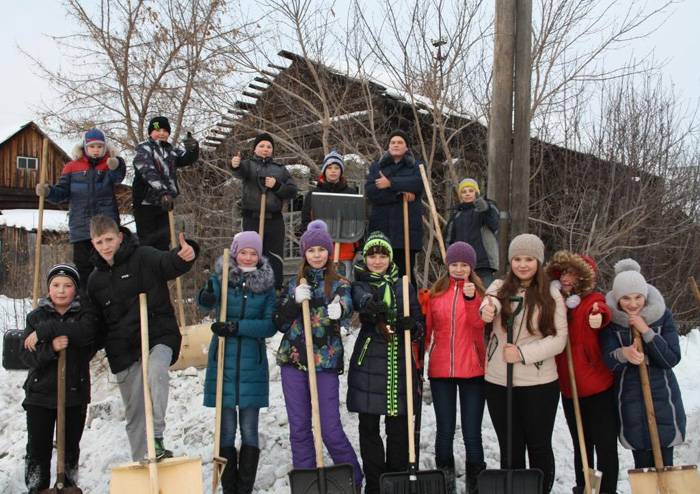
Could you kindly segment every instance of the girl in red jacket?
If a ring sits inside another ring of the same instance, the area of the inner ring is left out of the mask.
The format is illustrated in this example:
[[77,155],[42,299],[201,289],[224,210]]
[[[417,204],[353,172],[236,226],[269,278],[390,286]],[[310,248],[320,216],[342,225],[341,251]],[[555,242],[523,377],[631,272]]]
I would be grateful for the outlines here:
[[[601,493],[615,493],[618,475],[617,430],[615,399],[613,388],[613,374],[604,363],[598,337],[600,329],[608,324],[612,312],[606,304],[604,294],[594,291],[596,280],[596,264],[592,258],[563,250],[555,253],[546,269],[554,285],[565,298],[571,348],[588,458],[592,467],[594,463],[594,450],[598,468],[602,473]],[[566,352],[557,355],[556,360],[564,411],[573,442],[576,479],[575,494],[585,492],[585,486],[575,418]]]
[[485,350],[483,331],[484,325],[479,315],[479,308],[484,291],[481,281],[474,271],[476,264],[476,251],[468,244],[462,241],[451,244],[447,251],[446,258],[449,274],[439,279],[431,289],[426,324],[426,346],[429,356],[428,373],[430,380],[437,425],[435,444],[436,466],[445,472],[449,494],[455,492],[455,473],[453,448],[456,420],[457,393],[459,393],[462,432],[466,453],[466,473],[468,494],[477,493],[476,477],[485,467],[481,433],[481,426],[485,403],[484,386],[484,372]]

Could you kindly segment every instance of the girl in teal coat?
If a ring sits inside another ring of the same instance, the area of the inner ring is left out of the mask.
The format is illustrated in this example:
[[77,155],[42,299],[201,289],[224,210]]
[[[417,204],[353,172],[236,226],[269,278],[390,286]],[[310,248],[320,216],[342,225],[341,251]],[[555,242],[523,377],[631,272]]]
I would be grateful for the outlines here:
[[[220,455],[228,460],[221,478],[221,482],[224,493],[252,493],[260,451],[258,445],[258,423],[259,409],[268,406],[269,376],[265,340],[276,332],[272,319],[275,306],[274,273],[266,258],[262,257],[262,241],[255,231],[237,233],[232,242],[227,297],[227,309],[226,322],[215,322],[211,327],[213,334],[209,350],[204,393],[204,406],[215,407],[218,342],[219,337],[226,337],[223,384],[223,402],[220,445]],[[209,279],[205,288],[199,292],[198,305],[207,310],[218,309],[221,296],[221,280],[223,257],[216,261],[215,272]],[[240,455],[235,448],[237,422],[240,422],[241,440]]]

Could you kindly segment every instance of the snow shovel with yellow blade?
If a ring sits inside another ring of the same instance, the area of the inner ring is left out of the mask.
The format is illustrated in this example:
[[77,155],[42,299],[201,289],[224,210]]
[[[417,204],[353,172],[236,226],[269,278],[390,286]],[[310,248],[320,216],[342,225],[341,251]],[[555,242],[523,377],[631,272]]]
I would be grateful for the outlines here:
[[[639,367],[641,385],[654,461],[655,468],[632,469],[628,471],[632,494],[693,494],[700,493],[700,477],[697,470],[697,465],[671,466],[664,466],[663,461],[660,442],[655,415],[646,360],[643,360]],[[638,351],[645,353],[639,332],[635,329],[634,342]]]
[[[180,353],[178,359],[170,368],[172,370],[183,370],[189,367],[194,367],[198,369],[207,368],[208,352],[211,336],[210,328],[211,324],[206,324],[186,325],[186,320],[183,303],[183,293],[181,280],[179,276],[175,281],[176,287],[177,317],[182,339]],[[171,243],[171,248],[176,248],[178,244],[175,232],[174,215],[173,211],[168,212]]]
[[146,294],[142,293],[139,296],[140,307],[142,368],[147,446],[147,458],[142,462],[134,462],[119,466],[113,468],[110,484],[110,494],[203,494],[201,460],[187,457],[168,458],[157,463],[155,451],[152,406],[148,378],[149,339],[148,334],[148,312]]

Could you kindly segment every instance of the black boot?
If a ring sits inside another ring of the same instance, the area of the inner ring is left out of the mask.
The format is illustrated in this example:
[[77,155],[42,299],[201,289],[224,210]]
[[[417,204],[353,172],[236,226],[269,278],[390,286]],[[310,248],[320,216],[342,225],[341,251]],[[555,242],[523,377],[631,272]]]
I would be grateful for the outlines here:
[[237,452],[235,447],[220,447],[220,453],[222,457],[226,458],[227,462],[222,473],[220,480],[222,488],[223,494],[238,494],[237,483],[237,472],[238,468],[237,457]]
[[479,474],[486,468],[486,464],[484,463],[473,464],[467,463],[466,468],[466,492],[469,494],[478,494],[478,486],[477,479]]
[[36,461],[25,457],[25,483],[30,494],[37,494],[41,491],[50,487],[50,463],[45,461]]
[[254,486],[257,470],[260,453],[260,449],[254,446],[242,444],[241,446],[238,473],[238,489],[237,494],[251,494]]
[[446,494],[455,494],[456,490],[456,480],[455,475],[454,458],[451,461],[441,464],[436,465],[438,470],[442,472],[445,478]]

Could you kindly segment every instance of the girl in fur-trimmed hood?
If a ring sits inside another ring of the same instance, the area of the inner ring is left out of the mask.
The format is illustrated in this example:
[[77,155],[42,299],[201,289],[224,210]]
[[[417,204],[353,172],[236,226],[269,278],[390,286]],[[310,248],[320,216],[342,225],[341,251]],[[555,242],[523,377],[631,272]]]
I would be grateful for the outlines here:
[[[686,419],[679,386],[672,369],[679,362],[681,357],[677,327],[661,293],[646,281],[637,262],[626,258],[615,265],[616,274],[612,289],[605,298],[612,311],[612,323],[600,334],[604,361],[614,373],[618,415],[620,420],[619,438],[623,446],[632,450],[636,468],[654,467],[638,365],[646,359],[654,408],[664,463],[667,467],[673,465],[673,448],[684,441],[686,429]],[[642,344],[643,353],[636,344]],[[635,344],[635,335],[640,336]]]
[[[546,267],[546,271],[552,281],[552,285],[557,288],[565,299],[572,357],[589,461],[603,473],[601,492],[615,493],[619,467],[616,436],[617,423],[613,390],[613,375],[603,361],[598,337],[601,329],[609,323],[611,315],[603,294],[595,290],[596,278],[596,263],[591,257],[562,250],[555,253]],[[574,446],[574,456],[576,479],[575,493],[586,491],[575,419],[570,377],[566,353],[555,356],[563,406]]]

